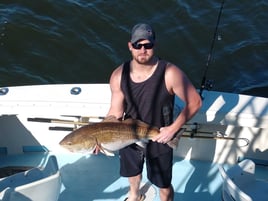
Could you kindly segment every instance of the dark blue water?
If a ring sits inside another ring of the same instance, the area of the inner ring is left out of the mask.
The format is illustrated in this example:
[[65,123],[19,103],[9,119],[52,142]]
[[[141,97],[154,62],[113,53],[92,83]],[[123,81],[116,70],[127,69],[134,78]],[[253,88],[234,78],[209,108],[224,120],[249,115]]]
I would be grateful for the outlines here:
[[[169,60],[182,68],[198,89],[206,67],[207,58],[210,48],[222,0],[205,0],[201,1],[191,0],[151,0],[143,1],[139,0],[133,1],[127,0],[113,1],[97,0],[93,1],[87,0],[16,0],[0,0],[0,86],[6,86],[40,84],[71,83],[108,83],[111,71],[124,61],[130,58],[127,46],[130,30],[135,23],[142,22],[148,22],[154,27],[157,33],[157,54],[162,58]],[[215,81],[213,89],[229,92],[255,94],[268,97],[268,0],[226,0],[224,6],[212,56],[207,73],[207,78]]]

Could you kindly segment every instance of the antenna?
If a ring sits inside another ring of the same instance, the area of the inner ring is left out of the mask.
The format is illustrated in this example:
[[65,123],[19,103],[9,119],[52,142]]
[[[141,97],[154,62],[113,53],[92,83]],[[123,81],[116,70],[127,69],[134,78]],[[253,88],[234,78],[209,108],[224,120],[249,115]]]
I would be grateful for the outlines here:
[[202,80],[199,94],[202,98],[202,94],[203,90],[207,88],[207,86],[210,86],[211,89],[212,85],[212,82],[207,83],[207,79],[206,77],[208,69],[211,59],[213,51],[216,38],[217,37],[218,29],[219,24],[223,8],[224,2],[224,0],[223,0],[221,4],[221,6],[218,16],[217,23],[215,29],[214,34],[211,45],[207,60],[206,65],[206,66]]

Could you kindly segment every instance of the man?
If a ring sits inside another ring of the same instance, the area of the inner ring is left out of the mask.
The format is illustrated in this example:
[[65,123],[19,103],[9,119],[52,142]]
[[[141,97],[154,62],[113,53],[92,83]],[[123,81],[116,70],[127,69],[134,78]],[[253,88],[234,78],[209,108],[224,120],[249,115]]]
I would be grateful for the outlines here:
[[[154,53],[156,43],[154,30],[147,24],[138,24],[133,27],[130,42],[128,42],[128,48],[132,55],[132,59],[116,68],[112,74],[110,80],[110,85],[112,94],[111,101],[111,105],[107,116],[112,115],[119,119],[124,119],[129,118],[138,119],[149,124],[160,128],[160,134],[146,145],[136,143],[124,148],[119,151],[120,159],[120,175],[128,178],[130,184],[129,197],[125,200],[130,201],[137,201],[144,200],[144,195],[140,195],[139,188],[142,177],[142,170],[145,156],[146,157],[147,171],[147,176],[150,181],[159,188],[161,201],[172,201],[174,198],[174,191],[171,183],[172,173],[172,169],[173,151],[166,143],[170,141],[181,127],[196,113],[201,106],[201,100],[199,95],[194,87],[183,72],[175,65],[163,60],[159,59]],[[173,121],[173,115],[174,95],[178,96],[185,102],[185,106],[177,118]]]

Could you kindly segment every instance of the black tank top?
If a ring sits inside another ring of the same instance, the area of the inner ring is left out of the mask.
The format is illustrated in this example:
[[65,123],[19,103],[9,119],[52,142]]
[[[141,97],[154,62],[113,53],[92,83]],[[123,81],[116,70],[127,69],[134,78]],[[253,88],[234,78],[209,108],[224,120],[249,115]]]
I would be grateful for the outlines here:
[[165,73],[167,62],[163,60],[159,60],[158,65],[156,69],[152,75],[146,80],[142,82],[137,83],[132,81],[130,77],[130,62],[125,62],[123,69],[121,81],[121,88],[124,94],[125,100],[125,118],[131,117],[132,118],[141,120],[149,124],[154,126],[161,127],[172,123],[173,111],[174,96],[169,93],[166,87],[165,80]]
[[[137,83],[132,81],[130,77],[130,61],[124,63],[123,68],[121,80],[121,88],[124,94],[124,110],[125,114],[124,119],[129,118],[138,119],[153,126],[159,127],[166,126],[172,123],[173,119],[173,112],[174,96],[169,93],[166,87],[165,80],[165,73],[167,62],[163,60],[159,60],[158,65],[156,69],[152,75],[146,80],[142,82]],[[147,152],[149,147],[151,147],[150,155],[153,157],[160,153],[164,153],[168,151],[173,151],[166,145],[150,142],[147,147]]]

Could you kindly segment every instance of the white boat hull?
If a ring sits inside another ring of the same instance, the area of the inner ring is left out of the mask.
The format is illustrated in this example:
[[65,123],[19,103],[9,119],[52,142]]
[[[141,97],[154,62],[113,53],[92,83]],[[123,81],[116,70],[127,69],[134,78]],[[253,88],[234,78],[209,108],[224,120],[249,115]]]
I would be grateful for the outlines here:
[[[3,150],[9,154],[20,153],[28,149],[33,151],[43,148],[55,152],[65,152],[58,144],[61,139],[71,131],[69,129],[79,126],[78,124],[67,122],[70,121],[76,122],[82,120],[82,117],[87,117],[91,121],[100,121],[99,117],[104,117],[109,109],[110,99],[110,89],[108,84],[68,84],[66,85],[51,85],[12,87],[8,88],[8,94],[0,96],[0,135],[1,139],[0,146]],[[175,152],[176,155],[184,158],[207,160],[222,163],[224,162],[233,163],[237,161],[238,157],[246,157],[266,160],[268,147],[267,139],[268,127],[268,99],[265,98],[211,91],[204,91],[203,96],[204,96],[203,105],[198,114],[190,121],[185,126],[189,135],[193,134],[193,138],[186,137],[182,137],[178,148]],[[228,138],[223,138],[213,139],[215,135],[223,135]],[[177,109],[183,105],[176,97]],[[205,136],[209,138],[194,138],[200,135]],[[80,93],[76,96],[72,91]],[[248,144],[244,139],[248,139]],[[36,120],[38,117],[40,121]]]
[[26,200],[39,201],[57,201],[60,193],[61,183],[60,170],[59,172],[57,161],[55,156],[50,156],[48,160],[44,169],[34,168],[28,170],[24,172],[22,172],[0,179],[0,201],[22,201]]
[[[110,89],[108,84],[67,84],[65,85],[48,85],[12,87],[0,89],[0,161],[1,167],[13,164],[25,165],[28,161],[41,163],[47,155],[55,154],[59,162],[60,170],[63,182],[59,200],[70,201],[77,200],[77,194],[81,195],[78,200],[113,200],[124,199],[127,194],[128,182],[118,175],[119,164],[118,157],[108,158],[104,156],[97,157],[80,154],[72,154],[58,145],[60,140],[73,129],[86,123],[100,121],[106,115],[110,105]],[[175,191],[175,198],[182,200],[220,200],[221,181],[217,166],[218,163],[233,164],[244,158],[249,158],[261,163],[267,163],[268,153],[268,99],[257,97],[211,91],[204,91],[203,105],[200,111],[185,125],[186,131],[180,141],[178,149],[174,151],[174,176],[172,181]],[[175,115],[184,104],[176,97]],[[155,201],[160,201],[160,196],[156,195]],[[267,173],[257,172],[262,177]],[[144,183],[148,182],[145,176]]]

